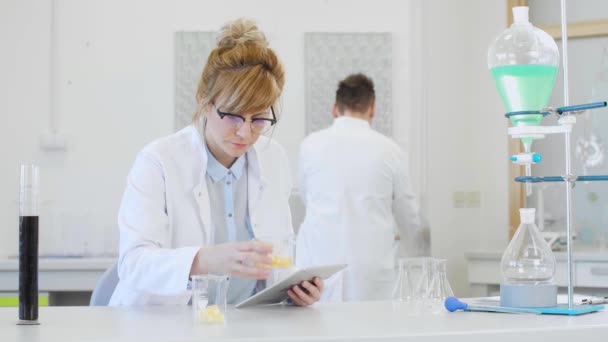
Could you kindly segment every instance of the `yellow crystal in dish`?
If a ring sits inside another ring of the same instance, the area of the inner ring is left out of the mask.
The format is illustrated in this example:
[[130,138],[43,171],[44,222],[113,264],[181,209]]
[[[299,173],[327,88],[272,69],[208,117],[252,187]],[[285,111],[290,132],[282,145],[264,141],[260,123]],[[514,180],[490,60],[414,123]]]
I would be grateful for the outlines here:
[[284,257],[278,256],[274,255],[276,256],[272,256],[272,267],[283,268],[291,267],[293,263],[292,258],[290,257]]
[[199,311],[199,318],[200,318],[202,322],[209,323],[222,323],[225,321],[224,316],[220,311],[218,306],[216,305],[211,305]]

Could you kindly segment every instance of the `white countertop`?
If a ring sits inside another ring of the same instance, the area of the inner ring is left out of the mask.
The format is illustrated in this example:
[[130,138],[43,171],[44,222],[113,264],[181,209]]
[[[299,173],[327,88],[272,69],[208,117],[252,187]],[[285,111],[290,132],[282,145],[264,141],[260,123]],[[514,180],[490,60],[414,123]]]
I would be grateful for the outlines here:
[[30,342],[45,341],[54,342],[76,341],[80,342],[95,341],[218,341],[354,341],[464,341],[468,342],[483,341],[501,342],[505,341],[558,341],[575,340],[588,342],[595,341],[606,341],[608,334],[608,313],[602,312],[574,317],[562,316],[463,312],[439,314],[413,315],[406,306],[390,302],[361,302],[337,304],[318,304],[311,308],[303,308],[284,306],[260,307],[244,309],[228,309],[226,325],[206,325],[194,321],[190,307],[168,307],[124,308],[102,307],[49,307],[40,309],[40,326],[17,326],[17,308],[0,308],[0,331],[3,341]]

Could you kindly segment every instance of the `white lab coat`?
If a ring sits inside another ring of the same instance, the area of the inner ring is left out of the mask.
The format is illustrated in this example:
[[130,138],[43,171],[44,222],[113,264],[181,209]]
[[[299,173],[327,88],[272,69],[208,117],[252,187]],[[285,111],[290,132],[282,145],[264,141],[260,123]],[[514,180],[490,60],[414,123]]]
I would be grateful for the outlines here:
[[[207,162],[207,155],[200,134],[193,124],[176,133],[150,143],[138,155],[129,175],[119,212],[118,223],[120,231],[120,254],[118,262],[118,272],[120,280],[110,301],[110,305],[186,305],[191,297],[187,289],[190,269],[199,247],[210,243],[212,227],[209,198],[205,178]],[[248,191],[248,206],[250,221],[255,235],[280,236],[293,233],[288,201],[292,185],[287,158],[282,146],[262,135],[247,153]]]
[[[367,121],[350,117],[338,117],[331,127],[311,134],[301,144],[299,167],[299,190],[306,207],[306,215],[298,233],[297,248],[297,266],[302,267],[334,263],[348,263],[348,269],[327,281],[322,301],[379,300],[391,298],[396,278],[396,259],[398,254],[407,255],[408,244],[421,227],[418,206],[410,187],[405,157],[396,143],[372,129]],[[397,234],[402,240],[394,241]]]

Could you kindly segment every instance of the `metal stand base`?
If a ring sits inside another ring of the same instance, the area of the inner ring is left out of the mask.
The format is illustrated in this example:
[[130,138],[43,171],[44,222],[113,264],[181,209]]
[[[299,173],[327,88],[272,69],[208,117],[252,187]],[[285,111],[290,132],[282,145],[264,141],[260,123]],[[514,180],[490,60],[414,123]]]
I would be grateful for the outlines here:
[[557,306],[557,286],[553,284],[532,285],[512,284],[504,283],[500,285],[500,305],[504,307],[527,308],[552,307]]

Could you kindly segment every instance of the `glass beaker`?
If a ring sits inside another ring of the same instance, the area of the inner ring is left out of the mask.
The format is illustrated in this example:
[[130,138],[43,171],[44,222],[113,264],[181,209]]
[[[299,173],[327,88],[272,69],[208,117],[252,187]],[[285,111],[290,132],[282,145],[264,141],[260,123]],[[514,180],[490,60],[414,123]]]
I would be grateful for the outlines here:
[[272,259],[272,271],[267,280],[268,285],[281,280],[293,273],[295,269],[294,263],[295,255],[295,238],[293,234],[285,234],[287,235],[267,236],[262,235],[256,237],[256,240],[269,243],[273,246]]
[[224,323],[226,314],[227,302],[227,293],[230,277],[227,275],[216,275],[209,274],[205,275],[195,275],[191,277],[192,299],[192,306],[195,319],[205,323]]

